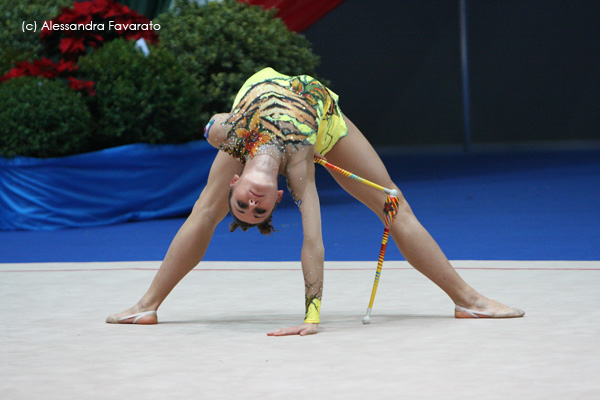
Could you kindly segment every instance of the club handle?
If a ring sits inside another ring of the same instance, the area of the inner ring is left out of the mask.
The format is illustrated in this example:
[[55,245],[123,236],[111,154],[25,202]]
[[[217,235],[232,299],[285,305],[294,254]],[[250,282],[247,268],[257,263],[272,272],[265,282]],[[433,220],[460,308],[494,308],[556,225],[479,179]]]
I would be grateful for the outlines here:
[[399,193],[396,189],[389,189],[368,180],[358,176],[350,172],[332,164],[321,158],[314,155],[314,161],[319,164],[340,174],[352,179],[356,180],[360,182],[383,192],[391,196],[398,197]]

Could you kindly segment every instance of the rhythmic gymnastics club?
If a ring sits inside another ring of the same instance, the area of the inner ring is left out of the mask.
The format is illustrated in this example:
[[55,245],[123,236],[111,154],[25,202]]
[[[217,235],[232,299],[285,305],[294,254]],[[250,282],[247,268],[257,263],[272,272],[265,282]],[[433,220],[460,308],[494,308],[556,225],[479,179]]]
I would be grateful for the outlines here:
[[348,171],[334,165],[319,157],[314,156],[314,161],[319,164],[347,177],[358,181],[374,188],[382,191],[390,196],[398,197],[399,193],[397,189],[389,189],[365,179],[358,176]]
[[375,278],[368,308],[366,314],[362,320],[363,324],[370,324],[370,316],[377,290],[382,268],[383,261],[385,256],[386,249],[389,236],[389,230],[398,212],[398,198],[394,196],[388,196],[384,208],[385,217],[384,222],[385,226],[381,246]]
[[395,189],[388,189],[382,186],[360,177],[330,163],[319,157],[315,156],[314,161],[336,172],[379,190],[388,194],[384,208],[384,224],[385,226],[381,246],[374,283],[370,300],[366,315],[362,320],[363,324],[370,324],[370,316],[378,286],[389,235],[389,230],[398,212],[398,197],[399,192]]

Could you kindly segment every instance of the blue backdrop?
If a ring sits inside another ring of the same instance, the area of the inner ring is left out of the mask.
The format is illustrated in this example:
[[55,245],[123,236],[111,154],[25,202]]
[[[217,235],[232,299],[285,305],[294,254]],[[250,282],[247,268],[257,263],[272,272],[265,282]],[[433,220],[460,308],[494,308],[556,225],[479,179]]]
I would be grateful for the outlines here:
[[75,156],[47,159],[17,157],[13,159],[0,159],[0,230],[45,230],[61,228],[96,226],[128,221],[136,221],[184,215],[190,210],[205,184],[209,169],[216,150],[204,140],[180,145],[157,145],[135,144]]

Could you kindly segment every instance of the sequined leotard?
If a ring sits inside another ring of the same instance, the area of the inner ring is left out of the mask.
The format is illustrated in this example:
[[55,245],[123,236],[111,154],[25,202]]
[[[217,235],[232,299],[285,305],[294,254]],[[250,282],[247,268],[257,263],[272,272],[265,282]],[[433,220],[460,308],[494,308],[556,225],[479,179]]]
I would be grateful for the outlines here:
[[246,81],[236,96],[231,115],[225,123],[231,126],[226,139],[219,148],[243,163],[258,154],[276,151],[283,153],[291,147],[297,149],[301,146],[314,145],[316,151],[324,155],[332,148],[339,139],[347,134],[347,127],[337,103],[338,96],[312,77],[304,75],[290,77],[279,73],[271,68],[265,68],[255,74]]

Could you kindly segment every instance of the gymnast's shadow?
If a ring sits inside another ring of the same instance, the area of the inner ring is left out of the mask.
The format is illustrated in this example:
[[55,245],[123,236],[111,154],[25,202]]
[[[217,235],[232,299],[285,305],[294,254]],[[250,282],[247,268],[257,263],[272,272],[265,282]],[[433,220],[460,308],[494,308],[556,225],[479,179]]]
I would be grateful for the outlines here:
[[364,325],[362,321],[364,315],[355,314],[340,316],[331,316],[327,317],[326,321],[321,328],[329,327],[337,330],[350,329],[355,329],[357,325],[366,327],[375,326],[386,326],[395,325],[400,326],[404,323],[412,325],[416,320],[423,324],[437,324],[441,322],[454,319],[453,315],[437,314],[404,314],[400,313],[396,314],[379,314],[373,313],[370,317],[370,323]]
[[[246,315],[211,316],[200,318],[200,316],[185,320],[161,320],[159,324],[173,324],[196,325],[215,327],[222,327],[228,329],[233,326],[240,328],[261,331],[265,329],[271,329],[279,327],[290,327],[299,324],[298,314],[276,314],[257,316],[250,316]],[[371,324],[364,325],[362,322],[363,315],[355,314],[349,315],[332,315],[326,316],[319,328],[320,331],[331,329],[341,329],[359,326],[400,324],[404,321],[411,321],[420,320],[424,322],[429,322],[454,319],[453,315],[425,314],[371,314]]]
[[371,324],[378,323],[395,323],[404,321],[423,320],[425,321],[442,320],[454,319],[454,315],[428,314],[371,314]]
[[290,314],[283,315],[279,314],[257,316],[244,314],[244,315],[213,316],[203,317],[199,315],[187,320],[159,320],[160,324],[180,324],[199,325],[224,326],[238,326],[273,327],[274,325],[287,324],[291,326],[298,323],[298,316]]

